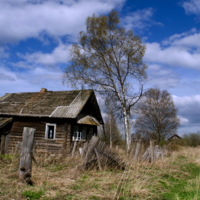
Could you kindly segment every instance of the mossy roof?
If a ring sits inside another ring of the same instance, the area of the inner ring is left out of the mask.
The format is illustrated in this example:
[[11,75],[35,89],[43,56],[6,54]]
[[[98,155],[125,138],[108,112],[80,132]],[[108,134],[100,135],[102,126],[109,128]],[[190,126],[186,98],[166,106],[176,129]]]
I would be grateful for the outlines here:
[[[0,98],[0,115],[19,116],[51,117],[56,118],[76,118],[90,97],[91,95],[95,95],[93,90],[75,90],[73,91],[49,91],[42,93],[38,92],[18,93],[14,93],[6,94]],[[97,102],[95,102],[97,106],[96,106],[99,113],[101,117],[101,114]]]

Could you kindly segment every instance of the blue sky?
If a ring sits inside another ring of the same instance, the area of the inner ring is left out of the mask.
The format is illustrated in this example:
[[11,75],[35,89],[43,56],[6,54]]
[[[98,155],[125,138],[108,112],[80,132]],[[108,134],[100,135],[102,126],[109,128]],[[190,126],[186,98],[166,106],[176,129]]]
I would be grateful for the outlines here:
[[63,86],[61,80],[66,63],[69,61],[69,50],[72,43],[77,41],[77,36],[80,31],[85,30],[85,21],[87,16],[91,16],[93,13],[100,14],[108,14],[112,8],[119,11],[121,19],[121,23],[127,30],[132,29],[134,33],[140,35],[144,44],[146,45],[146,52],[143,60],[148,64],[148,81],[145,87],[159,87],[162,89],[167,89],[173,96],[175,104],[178,109],[178,116],[181,121],[181,125],[178,131],[179,134],[200,131],[200,0],[169,0],[165,1],[155,0],[142,0],[138,1],[112,0],[1,0],[0,5],[0,97],[6,93],[39,91],[42,86],[50,90],[66,90],[71,88]]

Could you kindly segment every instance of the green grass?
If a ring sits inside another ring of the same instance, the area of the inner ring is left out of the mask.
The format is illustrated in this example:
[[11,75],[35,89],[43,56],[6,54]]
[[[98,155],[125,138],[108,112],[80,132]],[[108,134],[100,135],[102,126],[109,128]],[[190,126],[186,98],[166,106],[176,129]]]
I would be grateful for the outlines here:
[[45,162],[38,156],[38,167],[33,162],[33,176],[34,186],[28,186],[24,183],[18,181],[18,175],[19,157],[5,156],[0,164],[3,168],[0,168],[0,199],[31,200],[37,199],[44,200],[80,200],[85,199],[90,200],[95,200],[104,199],[102,200],[112,199],[116,194],[116,199],[125,200],[125,199],[132,200],[152,199],[155,200],[195,200],[200,199],[200,148],[184,148],[179,152],[174,152],[170,155],[162,160],[159,160],[152,164],[150,163],[137,163],[133,162],[130,166],[131,157],[127,162],[129,167],[124,175],[122,170],[107,168],[107,170],[101,171],[92,170],[84,171],[79,171],[77,167],[80,163],[80,159],[74,160],[69,157],[64,160],[55,160],[47,158]]
[[196,178],[199,177],[200,173],[200,167],[198,166],[194,163],[184,163],[184,164],[180,166],[180,176],[176,176],[178,175],[176,173],[166,174],[163,175],[161,180],[158,181],[164,192],[161,193],[161,197],[163,200],[180,199],[187,199],[185,200],[193,199],[197,198],[200,199],[200,192],[198,195],[198,189],[200,189],[198,185],[198,183],[196,183]]
[[24,192],[21,194],[25,197],[27,197],[27,199],[31,200],[35,200],[40,199],[40,197],[45,193],[41,190],[37,192],[35,192],[28,190]]

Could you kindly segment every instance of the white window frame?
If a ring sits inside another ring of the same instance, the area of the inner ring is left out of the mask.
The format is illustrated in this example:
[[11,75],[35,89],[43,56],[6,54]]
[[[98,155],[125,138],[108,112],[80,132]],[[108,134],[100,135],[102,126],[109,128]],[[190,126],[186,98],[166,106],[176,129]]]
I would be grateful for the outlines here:
[[[79,131],[80,126],[79,128],[79,126],[74,126],[73,135],[73,136],[72,140],[75,141],[86,141],[86,137],[85,139],[82,139],[82,132]],[[76,127],[78,127],[78,131],[76,133],[76,137],[74,136],[74,132]],[[85,129],[87,130],[86,127]],[[79,136],[80,134],[80,138]],[[86,134],[86,133],[85,132],[85,134]]]
[[[48,140],[55,140],[56,136],[56,124],[48,123],[46,123],[45,135],[45,139]],[[48,138],[48,126],[54,126],[54,135],[53,139]]]

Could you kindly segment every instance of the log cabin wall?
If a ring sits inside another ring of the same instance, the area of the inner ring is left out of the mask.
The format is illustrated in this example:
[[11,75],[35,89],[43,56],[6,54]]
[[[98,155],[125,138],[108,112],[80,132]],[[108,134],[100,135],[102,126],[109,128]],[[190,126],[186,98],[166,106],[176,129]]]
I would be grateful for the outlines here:
[[[71,129],[70,120],[54,119],[42,119],[38,118],[32,119],[31,118],[27,119],[21,119],[19,118],[14,120],[12,128],[10,134],[8,150],[8,153],[12,153],[16,151],[19,142],[22,142],[22,138],[23,130],[24,127],[29,127],[34,128],[36,129],[35,136],[35,144],[36,144],[35,148],[36,152],[43,152],[58,153],[62,153],[63,151],[63,147],[67,149],[67,152],[70,152],[71,139]],[[45,139],[45,135],[46,123],[51,123],[56,124],[56,128],[55,139]]]
[[[22,118],[18,117],[13,120],[14,121],[10,132],[8,149],[7,153],[9,154],[15,152],[17,148],[19,142],[23,142],[22,141],[23,128],[26,127],[34,128],[36,129],[35,136],[35,141],[36,145],[34,149],[37,152],[47,152],[55,154],[57,153],[59,154],[63,153],[66,154],[70,154],[73,148],[74,142],[72,139],[73,135],[74,126],[79,126],[81,131],[82,127],[86,127],[87,131],[87,135],[86,140],[89,140],[88,132],[90,128],[93,128],[94,133],[97,133],[97,127],[95,126],[81,124],[77,124],[75,120],[67,119],[63,119],[53,118],[55,119],[48,118],[42,119],[44,118],[30,118],[32,117],[26,118]],[[47,123],[49,123],[56,124],[56,128],[55,139],[45,139],[46,122]],[[86,141],[77,141],[77,148],[82,147]]]

